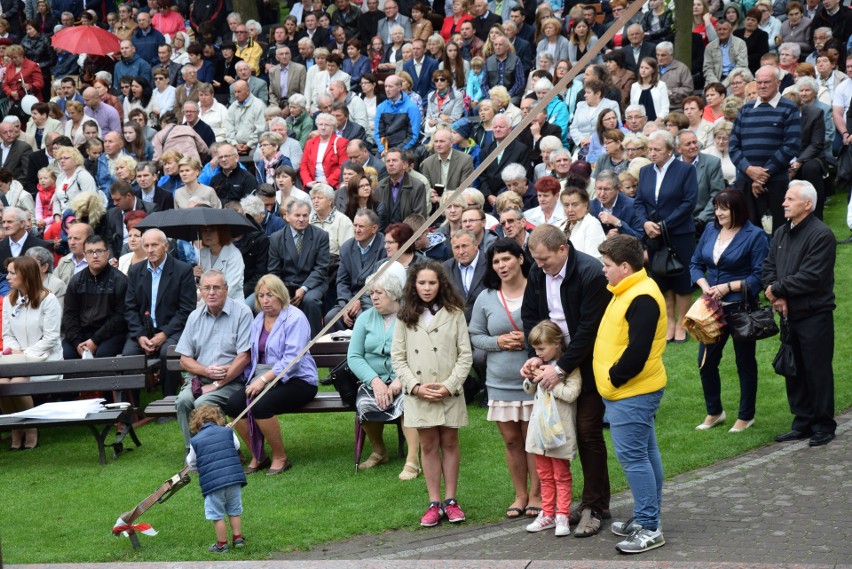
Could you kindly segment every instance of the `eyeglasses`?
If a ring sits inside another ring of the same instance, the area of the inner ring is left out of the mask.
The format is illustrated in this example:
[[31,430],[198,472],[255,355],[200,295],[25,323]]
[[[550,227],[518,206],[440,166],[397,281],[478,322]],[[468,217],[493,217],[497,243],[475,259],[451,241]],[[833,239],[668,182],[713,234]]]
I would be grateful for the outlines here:
[[513,218],[509,219],[505,219],[500,221],[500,225],[503,226],[512,225],[510,224],[516,223],[521,220],[518,219]]
[[104,249],[98,249],[96,250],[89,250],[85,251],[85,255],[91,257],[100,257],[106,254],[108,250]]
[[161,76],[158,76],[154,77],[155,82],[156,81],[161,80],[165,80],[168,78]]
[[213,292],[218,293],[224,290],[225,287],[220,285],[208,285],[206,286],[200,287],[200,290],[205,293]]
[[443,77],[438,77],[433,80],[437,83],[438,82],[447,82],[447,79]]
[[398,244],[398,242],[386,239],[385,240],[385,244]]

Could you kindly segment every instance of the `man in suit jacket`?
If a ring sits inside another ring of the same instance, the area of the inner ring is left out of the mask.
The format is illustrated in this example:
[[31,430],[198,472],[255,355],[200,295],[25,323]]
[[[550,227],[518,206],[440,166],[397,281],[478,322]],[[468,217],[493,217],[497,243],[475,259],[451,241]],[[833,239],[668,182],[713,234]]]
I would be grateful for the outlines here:
[[533,70],[535,69],[534,56],[534,51],[530,42],[524,38],[519,36],[517,30],[517,25],[512,20],[504,20],[503,26],[510,43],[514,48],[516,56],[520,59],[524,69],[524,77]]
[[425,101],[430,91],[434,90],[434,85],[432,79],[432,75],[438,68],[438,62],[425,52],[425,44],[423,40],[417,39],[412,42],[413,56],[410,60],[404,63],[403,68],[412,78],[414,82],[412,90],[420,95],[422,101]]
[[[286,46],[279,46],[276,51],[276,60],[279,64],[269,70],[269,105],[283,107],[291,93],[303,93],[305,89],[306,73],[305,66],[291,61],[292,54],[290,48]],[[287,79],[282,85],[282,76]]]
[[[501,170],[506,164],[517,163],[529,169],[528,147],[516,139],[487,167],[482,177],[480,189],[492,209],[498,194],[504,186],[501,176]],[[492,124],[494,139],[483,151],[483,155],[487,156],[494,152],[499,144],[511,133],[511,122],[505,115],[500,114],[494,117]]]
[[411,24],[410,19],[403,15],[399,14],[399,8],[398,3],[394,0],[390,0],[385,2],[384,10],[386,17],[379,20],[377,30],[377,34],[382,40],[387,48],[391,43],[390,36],[391,28],[396,25],[401,26],[404,30],[404,38],[412,38]]
[[366,142],[362,140],[355,139],[348,142],[347,147],[347,155],[350,160],[363,167],[369,166],[377,170],[379,182],[388,176],[384,163],[370,152]]
[[[269,89],[267,82],[252,75],[252,70],[250,65],[244,61],[236,63],[237,81],[241,80],[246,82],[252,95],[261,101],[266,105],[269,99],[268,89]],[[230,93],[229,103],[233,104],[235,100],[234,87],[237,82],[231,84],[229,91]]]
[[155,163],[148,161],[144,161],[137,164],[137,176],[136,181],[140,189],[136,194],[137,198],[153,206],[153,211],[165,211],[170,209],[174,209],[174,201],[172,193],[161,188],[157,187],[157,168]]
[[[521,370],[522,375],[530,379],[543,364],[540,386],[550,390],[574,370],[579,368],[582,379],[582,390],[577,400],[576,423],[578,448],[584,480],[580,509],[581,515],[575,534],[585,538],[599,532],[601,519],[609,508],[610,494],[606,447],[603,432],[604,404],[596,387],[592,365],[592,355],[599,325],[611,297],[600,262],[588,255],[577,251],[561,230],[549,224],[542,224],[532,231],[528,243],[532,256],[538,263],[531,267],[522,305],[523,328],[526,337],[535,324],[545,319],[553,319],[560,327],[569,344],[556,365],[549,365],[537,357],[532,346],[528,346],[529,359]],[[548,292],[551,287],[559,290],[559,298],[554,300]],[[561,300],[560,310],[551,310],[551,304]]]
[[110,258],[117,258],[122,254],[125,241],[126,231],[124,220],[125,214],[131,211],[137,210],[149,213],[154,210],[154,202],[145,203],[137,197],[132,186],[124,181],[117,181],[110,186],[109,190],[113,205],[106,214],[106,221],[105,242],[111,253]]
[[[177,344],[188,317],[196,305],[196,286],[192,266],[168,255],[169,242],[165,234],[156,228],[143,233],[143,244],[148,260],[131,266],[128,275],[128,284],[125,309],[128,326],[128,338],[122,351],[123,355],[146,355],[150,357],[158,353],[160,360],[160,372],[164,396],[176,395],[178,391],[180,374],[167,369],[167,354],[169,346]],[[154,289],[154,274],[158,279]],[[156,298],[151,297],[156,289]]]
[[[732,25],[724,19],[717,22],[716,29],[718,38],[708,43],[704,51],[703,75],[706,83],[721,82],[727,87],[729,82],[728,75],[735,69],[749,70],[748,59],[748,52],[746,44],[742,39],[732,35]],[[732,67],[724,70],[722,63],[722,52],[721,45],[728,45],[729,57]]]
[[197,71],[190,65],[185,65],[181,70],[181,75],[184,81],[183,85],[176,86],[174,112],[179,123],[183,121],[183,104],[187,101],[191,100],[197,103],[199,102]]
[[487,0],[475,0],[473,6],[473,15],[474,13],[473,23],[476,35],[479,38],[483,41],[487,41],[489,31],[495,24],[501,24],[503,20],[501,16],[490,11]]
[[2,140],[2,144],[0,144],[0,166],[11,171],[16,179],[23,180],[26,172],[29,158],[33,151],[32,147],[26,143],[17,139],[17,135],[14,124],[5,121],[0,124],[0,140]]
[[8,294],[8,284],[6,280],[6,271],[5,264],[8,259],[21,256],[29,249],[33,247],[43,247],[49,250],[53,250],[53,243],[33,236],[27,230],[27,224],[29,220],[29,213],[16,207],[7,207],[2,212],[2,222],[4,238],[0,242],[0,294],[4,295]]
[[310,206],[307,202],[297,200],[290,203],[287,211],[289,224],[270,236],[268,272],[276,275],[284,282],[290,292],[292,304],[303,310],[311,326],[312,334],[316,335],[322,327],[322,302],[328,288],[329,246],[329,238],[326,232],[309,224]]
[[388,177],[380,181],[375,193],[377,200],[385,205],[384,219],[380,219],[379,227],[387,227],[390,223],[402,222],[409,214],[418,213],[425,217],[428,215],[427,208],[427,190],[424,184],[411,176],[406,171],[401,152],[398,148],[390,148],[385,155],[385,164]]
[[801,120],[801,145],[796,160],[791,166],[791,178],[809,181],[817,191],[817,201],[814,212],[818,219],[822,219],[823,210],[825,202],[825,193],[824,176],[828,170],[823,158],[825,143],[825,128],[824,111],[812,105],[800,104]]
[[357,139],[366,141],[367,135],[363,127],[350,119],[349,109],[344,102],[333,102],[331,108],[331,113],[337,121],[336,134],[348,141]]
[[611,171],[602,171],[595,180],[595,191],[596,197],[590,202],[590,213],[599,220],[607,237],[617,234],[625,234],[641,239],[643,235],[643,230],[636,220],[634,199],[620,192],[618,177]]
[[[518,136],[517,140],[525,145],[530,150],[529,161],[533,165],[542,163],[540,144],[542,139],[547,136],[554,136],[562,140],[562,130],[560,126],[547,122],[547,110],[543,109],[532,121]],[[524,118],[537,103],[537,98],[535,94],[531,94],[520,101],[520,107],[521,113]]]
[[[429,181],[429,192],[439,185],[444,187],[444,191],[449,192],[455,191],[467,177],[473,173],[474,168],[472,159],[469,155],[452,148],[453,140],[453,134],[449,129],[439,128],[433,136],[434,153],[421,163],[420,171]],[[446,171],[444,175],[444,168],[447,162]]]
[[72,141],[68,138],[57,133],[47,133],[45,136],[45,143],[43,149],[30,154],[27,164],[26,176],[23,182],[24,189],[34,196],[37,194],[38,172],[43,168],[50,166],[54,159],[53,154],[53,145],[65,146],[73,146]]
[[[525,11],[526,6],[515,5],[510,10],[510,18],[514,25],[517,31],[517,35],[531,44],[534,40],[534,30],[532,26],[526,23],[524,10]],[[535,10],[535,6],[530,6],[531,10]]]
[[638,70],[639,64],[643,58],[648,57],[654,58],[656,54],[656,48],[654,43],[644,40],[644,32],[643,27],[638,23],[628,26],[627,33],[629,44],[620,49],[625,54],[625,67],[629,70],[634,72],[638,76]]
[[722,174],[720,159],[710,155],[699,153],[700,145],[694,131],[684,130],[679,132],[676,141],[676,147],[681,159],[684,163],[694,165],[696,169],[698,185],[698,190],[696,202],[693,212],[699,237],[703,230],[704,226],[715,219],[713,200],[717,194],[725,188],[725,181]]
[[[378,262],[386,258],[383,233],[378,232],[378,215],[372,210],[366,209],[361,213],[356,214],[353,223],[354,237],[343,243],[340,248],[340,262],[336,279],[337,305],[326,314],[325,322],[329,322],[354,296],[365,284],[368,277],[373,273]],[[368,292],[358,299],[335,325],[336,330],[352,329],[357,316],[372,306],[372,301]]]
[[325,46],[329,40],[329,35],[328,31],[318,26],[318,21],[316,13],[307,13],[302,20],[305,27],[297,36],[297,40],[307,38],[311,40],[315,46]]
[[461,297],[465,299],[465,320],[470,321],[472,309],[477,297],[484,289],[484,278],[486,271],[487,259],[477,246],[477,241],[473,231],[466,229],[459,229],[451,237],[453,257],[443,263],[450,281]]

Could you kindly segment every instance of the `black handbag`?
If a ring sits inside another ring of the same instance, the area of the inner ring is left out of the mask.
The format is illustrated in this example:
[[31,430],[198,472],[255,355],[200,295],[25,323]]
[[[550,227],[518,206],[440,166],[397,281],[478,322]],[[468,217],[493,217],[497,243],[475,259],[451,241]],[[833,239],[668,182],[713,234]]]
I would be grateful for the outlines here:
[[335,388],[339,394],[343,403],[354,410],[358,390],[360,382],[348,365],[348,361],[345,360],[330,371],[330,377]]
[[772,363],[775,373],[788,378],[795,378],[797,373],[797,367],[793,350],[789,342],[790,325],[787,319],[782,319],[781,332],[781,345]]
[[746,281],[743,279],[741,288],[742,298],[740,310],[729,313],[726,317],[728,331],[734,340],[746,340],[755,341],[775,336],[780,332],[775,320],[773,311],[770,306],[758,306],[750,310],[746,301],[748,295]]
[[661,233],[659,238],[662,240],[661,246],[653,255],[650,265],[652,275],[658,277],[673,277],[682,274],[686,268],[671,245],[665,222],[660,221],[659,224]]

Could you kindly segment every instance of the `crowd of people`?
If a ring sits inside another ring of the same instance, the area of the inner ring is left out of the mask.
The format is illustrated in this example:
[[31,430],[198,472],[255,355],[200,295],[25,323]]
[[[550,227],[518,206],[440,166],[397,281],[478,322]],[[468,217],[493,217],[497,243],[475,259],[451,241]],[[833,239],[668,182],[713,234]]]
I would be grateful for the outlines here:
[[[283,23],[275,3],[258,2],[257,20],[225,11],[226,2],[174,4],[169,0],[124,3],[41,0],[4,5],[0,17],[0,111],[0,197],[4,238],[0,244],[4,356],[34,361],[141,354],[160,358],[163,395],[174,395],[185,451],[194,455],[192,432],[215,433],[215,414],[191,421],[192,411],[212,406],[235,418],[277,377],[275,384],[234,428],[251,451],[245,473],[282,474],[291,468],[276,415],[300,408],[317,394],[317,367],[308,353],[290,368],[297,353],[335,316],[335,330],[352,329],[348,363],[361,383],[357,404],[372,451],[359,469],[388,463],[382,425],[401,418],[409,452],[399,479],[425,478],[429,499],[423,526],[466,519],[456,496],[461,461],[457,430],[467,423],[466,403],[479,393],[504,442],[515,496],[505,515],[533,518],[527,530],[585,537],[597,534],[610,510],[604,416],[635,499],[633,518],[610,525],[624,554],[646,551],[665,544],[660,525],[662,466],[653,423],[667,382],[661,356],[667,344],[688,342],[683,320],[697,289],[718,301],[726,313],[754,309],[762,293],[781,317],[799,372],[786,378],[793,428],[775,440],[809,439],[817,447],[834,438],[832,368],[835,240],[821,220],[827,198],[846,200],[839,164],[851,150],[852,11],[837,0],[693,2],[692,61],[674,59],[673,8],[663,0],[651,0],[628,23],[616,22],[629,4],[622,0],[587,5],[569,2],[346,0],[291,1]],[[196,242],[170,239],[162,230],[137,227],[155,212],[196,207],[232,209],[245,217],[252,230],[235,235],[224,225],[203,227]],[[741,397],[733,434],[754,425],[759,371],[754,340],[733,340]],[[728,333],[717,343],[697,347],[707,414],[698,431],[725,423],[719,367]],[[104,57],[52,48],[51,36],[73,26],[100,26],[117,36],[118,52]],[[567,435],[558,448],[543,446],[530,427],[537,402],[553,397]],[[578,454],[584,475],[581,504],[571,509],[570,462]],[[554,88],[590,50],[598,54],[566,87]],[[14,431],[12,449],[34,449],[37,431]],[[187,381],[164,364],[171,345],[180,354]],[[4,413],[32,407],[31,397],[0,399]],[[238,509],[219,506],[212,515],[236,517],[235,538],[242,545]],[[555,95],[525,129],[516,128],[541,99]],[[227,528],[217,523],[216,553],[227,549]],[[405,246],[439,207],[439,222]],[[484,161],[487,167],[459,196],[454,194]],[[613,25],[620,26],[606,46],[598,39]]]

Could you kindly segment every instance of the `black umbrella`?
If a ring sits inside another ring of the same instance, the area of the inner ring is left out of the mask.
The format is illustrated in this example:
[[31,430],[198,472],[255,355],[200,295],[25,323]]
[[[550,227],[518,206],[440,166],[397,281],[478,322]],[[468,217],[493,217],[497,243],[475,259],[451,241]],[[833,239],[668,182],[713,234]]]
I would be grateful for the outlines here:
[[195,207],[186,209],[174,209],[150,214],[136,226],[139,230],[160,229],[170,238],[191,241],[199,238],[200,227],[211,226],[225,226],[229,227],[233,236],[243,235],[255,231],[255,226],[244,216],[231,209],[223,209],[204,207]]

